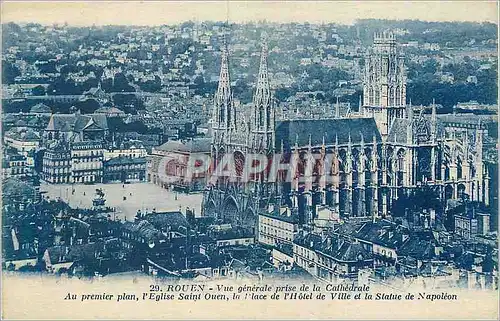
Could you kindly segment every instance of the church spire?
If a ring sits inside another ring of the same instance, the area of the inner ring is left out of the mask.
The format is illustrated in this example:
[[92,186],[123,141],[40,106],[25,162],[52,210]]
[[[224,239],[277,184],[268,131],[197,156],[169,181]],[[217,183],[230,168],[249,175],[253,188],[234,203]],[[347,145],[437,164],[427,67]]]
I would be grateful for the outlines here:
[[233,128],[235,124],[234,106],[233,103],[230,85],[229,65],[228,60],[229,54],[225,35],[224,34],[221,56],[221,66],[218,87],[214,99],[213,118],[216,128],[225,129]]
[[256,91],[253,100],[255,111],[255,129],[260,131],[267,130],[271,127],[269,125],[268,112],[271,107],[271,95],[270,84],[268,74],[268,65],[267,61],[268,51],[266,35],[263,35],[263,39],[262,48],[259,71]]
[[272,96],[268,72],[268,64],[267,60],[268,54],[267,36],[264,34],[262,38],[262,48],[259,71],[256,89],[253,99],[253,127],[252,129],[256,139],[262,142],[261,146],[266,146],[271,149],[273,144],[275,113],[272,104]]
[[337,95],[336,99],[335,110],[335,118],[340,118],[340,109],[339,98]]

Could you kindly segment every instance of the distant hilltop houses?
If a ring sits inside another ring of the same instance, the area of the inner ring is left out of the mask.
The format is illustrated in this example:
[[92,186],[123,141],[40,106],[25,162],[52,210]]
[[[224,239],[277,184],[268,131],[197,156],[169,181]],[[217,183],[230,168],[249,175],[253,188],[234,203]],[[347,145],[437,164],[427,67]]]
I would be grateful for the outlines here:
[[454,106],[454,110],[457,111],[457,110],[462,112],[466,111],[477,112],[484,112],[489,113],[498,114],[498,105],[493,105],[481,104],[476,101],[471,101],[467,102],[461,102]]
[[[80,277],[105,277],[116,273],[143,274],[174,280],[278,280],[301,279],[340,284],[345,281],[407,289],[424,284],[428,288],[498,289],[498,138],[496,29],[487,24],[473,25],[408,22],[387,27],[381,21],[359,21],[351,26],[327,24],[231,24],[190,21],[176,26],[96,28],[92,35],[66,26],[5,25],[2,64],[2,83],[3,266],[6,270],[33,271]],[[258,157],[268,167],[255,175],[245,176],[249,160]],[[165,200],[176,209],[167,211],[147,203],[159,200]],[[228,177],[217,167],[230,161],[234,169]],[[271,175],[276,158],[282,168]],[[193,171],[193,166],[208,165],[205,171]]]

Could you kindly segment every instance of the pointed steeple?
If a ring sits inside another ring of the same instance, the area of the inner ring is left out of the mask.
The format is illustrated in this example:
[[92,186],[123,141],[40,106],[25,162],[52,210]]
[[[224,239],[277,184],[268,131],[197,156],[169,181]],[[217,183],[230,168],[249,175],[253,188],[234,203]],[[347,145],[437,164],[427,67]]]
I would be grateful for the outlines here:
[[275,115],[274,107],[268,72],[268,65],[267,61],[268,53],[267,38],[265,33],[262,38],[263,40],[261,57],[256,89],[253,99],[252,126],[252,134],[255,140],[262,142],[261,146],[265,146],[269,149],[274,148],[274,137]]
[[335,118],[340,118],[340,108],[339,99],[337,95],[336,99],[335,110]]
[[262,48],[259,71],[256,90],[253,100],[254,108],[254,128],[258,131],[266,131],[270,129],[270,123],[271,119],[269,119],[271,106],[271,91],[268,73],[268,65],[267,61],[268,53],[267,36],[264,34],[262,38]]
[[228,58],[229,54],[225,34],[224,36],[221,57],[221,66],[218,87],[214,99],[213,119],[216,127],[220,129],[228,129],[234,126],[235,122],[234,107],[230,85],[230,78]]
[[413,119],[413,109],[412,105],[411,98],[410,99],[408,109],[408,120],[409,118],[411,122]]

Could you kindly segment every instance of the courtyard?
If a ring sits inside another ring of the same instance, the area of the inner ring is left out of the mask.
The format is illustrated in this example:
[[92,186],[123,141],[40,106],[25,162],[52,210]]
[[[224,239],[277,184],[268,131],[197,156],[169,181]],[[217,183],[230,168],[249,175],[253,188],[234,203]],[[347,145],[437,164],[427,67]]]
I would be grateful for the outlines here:
[[129,220],[133,220],[138,210],[151,212],[154,208],[157,212],[181,210],[184,213],[187,207],[195,210],[195,215],[200,217],[201,211],[201,206],[203,195],[202,193],[194,194],[184,194],[167,190],[153,184],[147,183],[117,184],[97,184],[89,185],[77,184],[73,185],[69,184],[50,184],[42,183],[40,190],[44,192],[43,197],[56,200],[61,199],[69,204],[72,208],[92,208],[92,202],[96,195],[96,189],[102,189],[105,195],[106,203],[105,205],[116,209],[116,218]]

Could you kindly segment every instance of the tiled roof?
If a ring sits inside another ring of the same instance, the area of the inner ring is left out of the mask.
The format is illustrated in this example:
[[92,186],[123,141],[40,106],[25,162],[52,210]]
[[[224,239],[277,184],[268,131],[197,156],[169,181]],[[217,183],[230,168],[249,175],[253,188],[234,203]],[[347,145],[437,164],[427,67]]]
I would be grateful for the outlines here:
[[119,165],[138,164],[145,164],[146,162],[146,158],[144,157],[137,158],[133,158],[125,156],[117,156],[119,157],[112,158],[105,162],[105,165],[110,166],[115,165]]
[[147,241],[154,241],[162,237],[162,234],[148,221],[143,220],[139,222],[123,222],[122,228],[136,234],[137,235],[143,237]]
[[409,238],[402,246],[398,252],[398,255],[404,256],[408,256],[419,260],[432,259],[435,255],[435,247],[437,243],[432,232],[430,231],[419,231],[411,234]]
[[51,113],[51,108],[48,106],[42,103],[39,103],[35,105],[30,109],[31,114],[32,113]]
[[20,130],[13,128],[7,132],[6,134],[5,132],[5,136],[21,141],[29,142],[38,141],[40,140],[40,137],[38,133],[31,129],[24,130]]
[[360,229],[353,234],[354,237],[360,240],[369,242],[390,248],[397,249],[408,239],[403,235],[408,235],[407,229],[402,226],[396,224],[392,222],[385,220],[380,220],[378,221],[365,223]]
[[346,222],[339,224],[337,228],[335,228],[334,233],[343,236],[350,236],[355,233],[358,229],[362,227],[364,223],[355,221],[353,222]]
[[88,126],[92,124],[103,130],[108,129],[108,126],[106,116],[102,114],[89,114],[85,115],[77,114],[55,114],[52,115],[48,124],[46,130],[55,131],[61,131],[65,132],[72,131],[79,132],[83,130]]
[[397,143],[409,143],[407,140],[408,135],[407,134],[407,130],[410,125],[410,121],[411,120],[407,119],[396,118],[390,126],[387,140],[388,142]]
[[341,240],[337,240],[330,245],[331,246],[327,246],[321,251],[329,255],[338,261],[347,262],[355,262],[363,260],[369,260],[373,258],[372,253],[368,251],[359,243],[355,243],[348,241]]
[[174,152],[176,151],[181,152],[193,152],[204,153],[210,151],[211,139],[207,138],[195,138],[197,139],[190,140],[186,142],[172,140],[167,142],[160,146],[155,148],[156,149],[161,151]]
[[299,222],[299,219],[297,215],[293,214],[289,216],[288,216],[285,214],[279,214],[272,212],[263,212],[259,214],[275,219],[285,222],[296,224]]
[[316,249],[320,248],[322,243],[322,239],[320,235],[315,234],[311,233],[303,233],[297,235],[294,240],[293,243],[310,249]]
[[227,240],[245,238],[251,238],[254,236],[253,233],[243,228],[241,228],[233,227],[232,229],[228,230],[221,231],[217,233],[213,233],[215,234],[214,236],[216,240]]
[[81,245],[65,246],[54,246],[47,249],[50,259],[50,263],[54,264],[72,262],[86,259],[87,260],[91,259],[95,259],[98,252],[104,251],[104,243],[100,242],[96,242],[98,243],[93,243]]
[[121,110],[115,107],[102,107],[96,110],[95,109],[95,113],[104,114],[124,114],[122,115],[126,114]]
[[175,211],[173,212],[164,212],[149,214],[145,216],[145,220],[151,223],[156,229],[161,230],[166,230],[169,228],[176,230],[180,228],[180,226],[189,227],[189,224],[184,216],[181,212]]
[[347,144],[350,136],[352,144],[359,144],[363,136],[364,143],[369,143],[373,141],[373,136],[378,143],[382,140],[375,122],[373,118],[341,118],[339,119],[325,119],[295,120],[279,121],[276,125],[275,144],[278,151],[281,147],[282,140],[284,149],[289,150],[297,143],[299,147],[309,146],[309,139],[312,146],[319,146],[323,144],[323,137],[325,145],[334,145],[337,137],[339,145],[343,145]]

